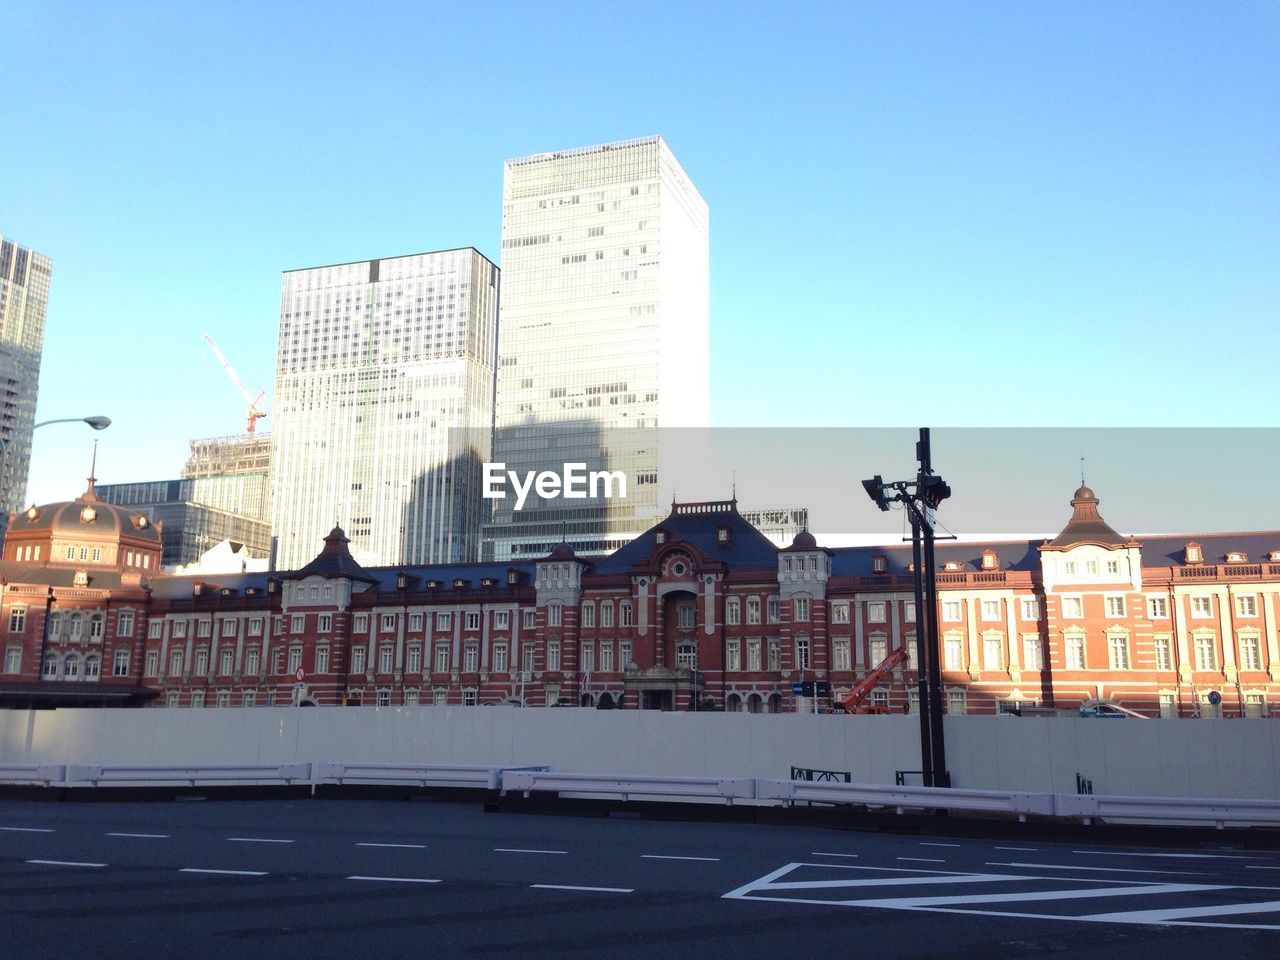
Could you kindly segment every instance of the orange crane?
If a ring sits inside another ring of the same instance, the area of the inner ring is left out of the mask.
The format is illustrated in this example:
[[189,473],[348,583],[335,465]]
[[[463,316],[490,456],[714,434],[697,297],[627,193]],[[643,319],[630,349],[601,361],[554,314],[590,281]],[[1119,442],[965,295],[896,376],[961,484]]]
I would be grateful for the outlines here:
[[204,338],[238,390],[249,405],[247,417],[247,432],[251,434],[255,433],[256,421],[268,415],[260,406],[265,394],[265,390],[259,392],[256,398],[252,396],[239,377],[233,367],[210,336],[206,334]]
[[865,675],[841,700],[838,712],[865,714],[888,713],[886,708],[865,703],[868,696],[897,666],[907,659],[908,651],[905,645],[894,650],[877,666]]

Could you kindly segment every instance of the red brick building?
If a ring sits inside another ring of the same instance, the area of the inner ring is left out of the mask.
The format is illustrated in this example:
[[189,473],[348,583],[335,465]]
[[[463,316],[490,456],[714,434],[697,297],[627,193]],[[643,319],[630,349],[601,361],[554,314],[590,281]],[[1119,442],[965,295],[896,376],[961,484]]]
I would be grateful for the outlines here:
[[[837,695],[902,644],[914,644],[915,617],[907,546],[822,549],[807,532],[779,550],[738,514],[735,501],[678,504],[660,524],[609,557],[587,562],[564,546],[537,562],[364,569],[352,560],[343,531],[334,528],[316,559],[299,571],[200,578],[158,576],[160,537],[142,516],[98,501],[91,484],[84,497],[14,515],[0,562],[0,705],[148,703],[160,707],[367,704],[524,704],[663,709],[812,710],[816,703],[791,697],[793,680],[827,680]],[[940,651],[949,711],[987,713],[1033,706],[1071,708],[1090,698],[1112,701],[1151,716],[1280,716],[1280,532],[1129,539],[1105,524],[1092,491],[1082,486],[1072,500],[1072,518],[1054,540],[939,545]],[[909,660],[872,697],[895,712],[914,709],[914,671]]]

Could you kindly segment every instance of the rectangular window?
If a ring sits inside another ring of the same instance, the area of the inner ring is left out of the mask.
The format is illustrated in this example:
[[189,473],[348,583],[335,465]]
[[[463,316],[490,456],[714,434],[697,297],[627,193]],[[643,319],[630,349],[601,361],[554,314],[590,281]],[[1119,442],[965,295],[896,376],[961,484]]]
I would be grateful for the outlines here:
[[452,627],[452,616],[451,612],[444,611],[436,612],[435,619],[436,630],[441,631],[450,630]]
[[1105,612],[1107,617],[1118,618],[1126,616],[1126,611],[1125,596],[1105,596]]
[[882,601],[876,601],[867,603],[867,621],[871,623],[886,623],[886,603]]
[[1130,665],[1128,636],[1112,635],[1108,639],[1109,661],[1112,670],[1129,669]]
[[1028,621],[1038,621],[1040,618],[1040,604],[1039,599],[1034,597],[1028,598],[1023,597],[1020,601],[1021,619]]
[[582,627],[594,627],[595,623],[595,605],[590,602],[584,602],[582,606]]
[[305,630],[305,616],[301,614],[296,614],[291,616],[291,632],[294,634],[302,634]]
[[981,602],[981,620],[989,622],[998,622],[1000,619],[1000,610],[1001,604],[998,599],[983,599]]
[[446,706],[448,703],[448,693],[447,689],[437,689],[433,691],[433,697],[432,701],[434,706]]
[[692,629],[695,625],[695,605],[693,601],[680,603],[677,609],[678,623],[679,627],[683,629]]
[[381,632],[390,632],[395,630],[396,622],[396,615],[393,613],[384,613],[380,615],[380,626]]
[[1147,598],[1147,603],[1148,617],[1151,619],[1164,619],[1168,617],[1167,598],[1162,596],[1152,596]]
[[1196,661],[1196,669],[1204,671],[1217,670],[1215,637],[1196,637],[1194,642]]
[[983,665],[986,670],[999,670],[1003,668],[1002,644],[1002,637],[988,636],[983,638]]
[[450,652],[448,644],[438,644],[435,649],[435,673],[448,673],[450,668]]
[[726,641],[726,669],[729,671],[739,671],[741,668],[741,641],[737,638],[731,638]]
[[600,609],[600,626],[603,628],[610,628],[614,626],[614,605],[610,602],[602,602]]
[[122,637],[132,637],[134,628],[134,611],[122,611],[118,613],[117,626],[117,636]]
[[522,658],[521,668],[524,673],[533,673],[535,669],[535,655],[536,649],[534,643],[524,643],[521,650]]
[[1083,617],[1083,598],[1079,596],[1067,596],[1062,598],[1062,603],[1063,617],[1070,619],[1079,619]]
[[963,670],[963,643],[962,638],[952,636],[944,638],[944,661],[945,669],[955,671]]
[[476,631],[480,629],[480,613],[476,611],[468,611],[465,615],[465,624],[464,628],[468,631]]
[[408,645],[406,653],[406,672],[412,674],[419,674],[421,671],[422,659],[422,648],[420,644],[415,643]]
[[548,625],[552,627],[558,627],[562,625],[562,608],[560,603],[552,603],[547,607],[548,617]]
[[808,638],[796,638],[795,645],[796,669],[805,670],[811,668],[810,659],[810,643]]
[[9,621],[9,632],[21,632],[25,630],[26,612],[26,607],[16,607],[11,610]]
[[246,653],[245,668],[245,673],[251,676],[256,675],[260,673],[261,656],[260,650],[255,646],[250,648]]
[[391,700],[389,690],[378,690],[376,694],[376,705],[381,707],[384,706],[390,706]]
[[619,667],[624,670],[629,669],[632,662],[632,641],[628,639],[619,640]]
[[1023,655],[1024,665],[1027,670],[1042,670],[1044,665],[1043,648],[1039,634],[1029,634],[1023,636]]
[[409,630],[412,632],[421,632],[423,628],[423,613],[412,613],[409,617]]
[[739,598],[734,597],[726,599],[726,624],[732,626],[741,624],[741,606]]
[[219,674],[225,676],[233,673],[234,663],[234,649],[230,647],[225,647],[220,651],[219,658]]
[[960,622],[962,619],[962,606],[961,601],[955,600],[942,601],[942,619],[946,622]]
[[761,642],[759,638],[749,638],[747,641],[747,671],[758,671],[762,669],[761,648]]
[[1159,696],[1159,714],[1161,718],[1176,718],[1178,715],[1177,706],[1174,694],[1170,693],[1161,693]]
[[172,621],[171,633],[174,638],[185,638],[187,634],[187,622],[182,620]]
[[492,653],[492,670],[497,673],[507,673],[509,668],[508,651],[508,647],[506,643],[498,643],[493,646]]
[[154,620],[149,622],[148,627],[148,635],[149,639],[159,639],[162,635],[163,625],[163,621],[159,620]]
[[22,652],[22,647],[13,646],[7,648],[5,653],[4,668],[4,673],[9,674],[17,674],[21,672]]
[[242,695],[242,706],[249,708],[256,707],[257,693],[251,690],[249,691],[244,691]]
[[354,616],[353,623],[353,630],[358,633],[363,633],[368,631],[369,625],[369,615],[366,613],[359,613]]
[[379,647],[378,666],[378,672],[384,674],[392,672],[394,660],[394,648],[389,644],[384,644]]
[[761,622],[760,615],[760,599],[757,597],[749,597],[747,600],[747,624],[758,624]]
[[887,655],[887,638],[880,636],[870,637],[868,645],[869,653],[869,664],[874,667],[877,666],[884,661]]
[[146,675],[154,677],[158,674],[159,666],[159,651],[151,650],[146,653],[145,663],[146,667]]
[[794,620],[798,622],[807,622],[810,618],[810,601],[808,597],[795,597],[793,601]]
[[916,620],[916,607],[914,601],[905,601],[903,619],[904,623],[914,623]]
[[1252,670],[1261,670],[1260,637],[1247,635],[1239,638],[1240,660],[1241,669]]
[[583,673],[588,675],[595,671],[595,663],[594,656],[595,646],[593,641],[588,640],[580,641],[580,666]]
[[614,671],[614,644],[612,640],[605,640],[600,642],[600,670],[607,673]]
[[1266,712],[1264,696],[1260,694],[1247,694],[1245,697],[1245,709],[1244,716],[1247,718],[1261,718],[1266,716]]
[[560,641],[557,639],[552,639],[547,641],[547,671],[557,671],[561,669],[560,664]]
[[1097,560],[1090,559],[1085,561],[1085,570],[1088,575],[1093,576],[1097,576],[1099,568]]
[[117,649],[114,655],[112,673],[113,676],[127,676],[129,672],[130,660],[130,651],[127,649]]
[[1257,600],[1255,595],[1238,595],[1236,599],[1237,616],[1246,617],[1252,618],[1257,616]]
[[949,690],[947,697],[947,705],[948,713],[962,715],[966,713],[966,696],[964,691],[960,690]]
[[532,609],[526,609],[522,611],[522,624],[524,629],[531,630],[536,628],[536,610]]
[[625,627],[632,627],[634,624],[632,607],[630,602],[624,602],[620,604],[620,626]]
[[200,619],[197,624],[197,636],[203,638],[210,637],[212,632],[212,625],[210,620],[206,619]]
[[194,708],[203,708],[205,705],[205,691],[201,690],[196,690],[192,692],[191,705]]
[[1066,651],[1066,665],[1068,669],[1081,670],[1085,668],[1085,639],[1083,635],[1077,634],[1072,634],[1065,637]]
[[181,676],[184,664],[184,651],[181,649],[176,649],[171,652],[170,670],[169,671],[170,676]]
[[1191,600],[1191,612],[1193,618],[1205,619],[1212,617],[1212,597],[1208,596],[1194,596],[1190,598]]
[[850,642],[849,638],[835,638],[833,641],[833,669],[846,671],[851,669],[850,646]]
[[779,638],[769,638],[767,642],[767,670],[776,671],[781,669],[781,643]]
[[332,615],[327,613],[318,614],[318,631],[324,633],[330,632],[332,629]]
[[1157,670],[1167,671],[1172,669],[1172,650],[1171,639],[1167,636],[1155,636],[1154,641],[1154,647],[1155,665]]
[[503,611],[495,611],[493,615],[493,625],[495,630],[505,630],[509,629],[510,617],[509,611],[501,610]]
[[234,637],[236,632],[237,622],[234,618],[223,618],[221,621],[221,636],[225,638]]
[[477,691],[473,689],[463,691],[462,698],[462,706],[471,706],[473,707],[477,705]]
[[366,673],[367,659],[367,648],[363,645],[359,645],[352,648],[352,652],[351,673]]
[[469,643],[464,646],[464,672],[471,673],[477,673],[479,670],[479,646],[475,643]]
[[329,671],[329,647],[325,644],[320,644],[315,648],[314,657],[314,673],[319,674],[327,674]]
[[766,618],[768,623],[773,624],[781,623],[781,606],[780,599],[776,597],[769,597],[766,603]]
[[297,671],[302,665],[302,647],[298,645],[289,647],[287,671],[292,674]]

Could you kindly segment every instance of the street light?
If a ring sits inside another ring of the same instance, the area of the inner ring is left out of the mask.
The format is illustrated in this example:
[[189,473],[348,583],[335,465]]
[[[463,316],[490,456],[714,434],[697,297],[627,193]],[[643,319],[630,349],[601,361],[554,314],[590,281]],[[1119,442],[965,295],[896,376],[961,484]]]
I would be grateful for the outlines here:
[[[82,422],[89,425],[94,431],[102,431],[111,425],[110,418],[103,416],[90,416],[82,418],[62,418],[47,420],[34,424],[32,430],[52,424]],[[12,437],[0,437],[0,494],[3,494],[5,471],[9,447]]]

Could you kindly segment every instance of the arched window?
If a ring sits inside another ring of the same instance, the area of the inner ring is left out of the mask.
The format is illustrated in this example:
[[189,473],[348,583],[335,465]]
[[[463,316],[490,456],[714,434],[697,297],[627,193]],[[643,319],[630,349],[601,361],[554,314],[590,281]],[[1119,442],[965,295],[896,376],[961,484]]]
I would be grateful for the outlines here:
[[696,646],[692,643],[680,643],[677,648],[677,660],[678,666],[692,669],[696,668]]
[[71,639],[77,639],[81,636],[83,625],[83,619],[78,613],[71,616],[69,623],[69,630],[68,634]]
[[63,661],[63,679],[70,680],[78,679],[80,662],[78,656],[74,654],[68,654]]
[[61,636],[62,630],[63,616],[59,613],[53,613],[50,618],[49,634],[50,638],[56,638]]
[[59,675],[59,659],[56,653],[47,653],[44,658],[42,674],[46,679],[56,679]]
[[90,639],[101,639],[103,635],[104,619],[103,615],[99,613],[91,616],[89,622],[89,635]]
[[753,693],[748,696],[746,703],[747,712],[757,714],[762,712],[763,700],[759,694]]
[[88,681],[95,681],[99,679],[100,675],[100,660],[97,655],[85,657],[84,670],[84,679]]
[[740,712],[743,706],[741,697],[735,693],[730,693],[726,699],[726,712]]

